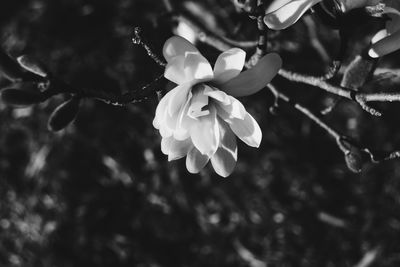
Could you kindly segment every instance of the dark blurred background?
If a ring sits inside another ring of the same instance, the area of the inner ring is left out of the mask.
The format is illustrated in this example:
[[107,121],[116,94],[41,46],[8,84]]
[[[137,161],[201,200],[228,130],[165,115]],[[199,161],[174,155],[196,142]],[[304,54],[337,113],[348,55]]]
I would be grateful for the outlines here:
[[[115,107],[90,99],[84,102],[76,121],[64,131],[54,133],[47,130],[47,120],[53,109],[63,101],[62,96],[36,106],[19,109],[0,104],[0,266],[150,266],[248,266],[253,267],[276,266],[400,266],[400,164],[397,159],[379,165],[367,164],[359,175],[349,171],[335,141],[306,118],[289,107],[282,106],[276,115],[270,114],[269,109],[273,102],[271,94],[264,91],[241,100],[258,121],[263,131],[263,140],[260,149],[252,149],[240,142],[237,167],[232,175],[225,179],[217,176],[209,166],[197,176],[186,172],[184,160],[169,163],[160,150],[160,136],[151,125],[158,99],[154,95],[144,102],[123,107]],[[0,4],[0,45],[13,56],[28,54],[38,57],[57,75],[75,86],[124,92],[139,88],[164,72],[146,54],[143,49],[132,44],[132,29],[139,25],[156,51],[161,51],[163,42],[173,34],[174,24],[170,23],[166,9],[161,0],[2,0]],[[382,118],[374,118],[349,101],[342,101],[334,111],[325,118],[331,125],[374,150],[389,152],[400,149],[400,105],[395,103],[379,107],[386,113]],[[330,57],[335,55],[338,45],[337,32],[321,24],[320,20],[308,17],[280,34],[273,34],[272,49],[280,52],[288,69],[310,74],[322,74],[328,61],[311,43],[310,33],[315,34]],[[219,34],[240,40],[257,40],[256,23],[227,0],[202,1],[176,1],[178,11],[185,12],[206,26],[217,25],[213,30]],[[277,78],[274,82],[288,94],[316,111],[331,100],[317,89],[293,83]],[[354,33],[346,64],[364,47],[374,28],[354,17]],[[397,68],[400,64],[398,52],[382,61],[381,67]],[[200,50],[213,61],[219,52],[199,43]],[[0,86],[7,86],[8,81],[0,77]],[[250,56],[254,49],[247,49]]]

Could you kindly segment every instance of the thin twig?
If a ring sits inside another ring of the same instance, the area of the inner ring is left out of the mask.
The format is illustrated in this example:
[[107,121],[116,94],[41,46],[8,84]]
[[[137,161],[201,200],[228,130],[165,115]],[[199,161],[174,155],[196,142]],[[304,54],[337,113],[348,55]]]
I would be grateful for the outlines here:
[[387,93],[383,92],[379,93],[367,93],[357,92],[344,87],[336,86],[331,84],[326,81],[322,80],[317,77],[301,74],[281,69],[278,74],[290,81],[302,83],[310,85],[324,90],[330,93],[356,102],[365,110],[373,115],[378,116],[383,115],[378,111],[371,107],[366,103],[370,102],[389,102],[400,101],[400,93]]
[[340,134],[335,130],[327,124],[320,118],[307,108],[298,103],[293,102],[288,96],[281,92],[274,86],[272,84],[268,84],[268,87],[275,97],[289,104],[290,104],[296,109],[309,118],[315,123],[323,129],[336,140],[339,140],[343,136]]
[[317,31],[315,22],[311,16],[305,16],[303,20],[307,28],[308,36],[310,40],[311,45],[312,45],[322,60],[325,64],[329,63],[330,59],[330,57],[326,49],[320,41],[317,34]]
[[258,40],[250,41],[242,41],[234,40],[228,37],[223,36],[219,37],[227,44],[228,44],[234,47],[242,48],[246,49],[253,48],[258,47],[256,46],[260,43],[259,42]]
[[168,12],[173,12],[174,8],[173,10],[173,6],[170,0],[163,0],[163,3],[165,7]]
[[335,86],[323,80],[322,80],[318,77],[310,76],[302,74],[297,73],[283,69],[280,69],[279,73],[278,74],[286,79],[291,81],[296,82],[307,84],[316,87],[318,87],[332,94],[334,94],[345,98],[352,99],[351,94],[353,91],[337,86]]
[[92,98],[96,99],[108,104],[119,106],[125,106],[129,104],[140,102],[146,99],[150,94],[153,90],[155,85],[163,78],[163,74],[160,74],[155,80],[139,89],[130,91],[126,93],[122,94],[114,94],[100,90],[96,90],[89,88],[84,88],[78,89],[59,79],[54,79],[51,86],[59,90],[53,94],[66,93],[76,94],[81,97]]
[[250,68],[254,66],[258,63],[259,59],[265,55],[267,51],[267,37],[268,32],[263,20],[264,16],[264,8],[262,2],[263,1],[258,0],[257,13],[257,18],[256,16],[257,21],[258,37],[258,43],[256,49],[256,50],[246,64],[246,68]]

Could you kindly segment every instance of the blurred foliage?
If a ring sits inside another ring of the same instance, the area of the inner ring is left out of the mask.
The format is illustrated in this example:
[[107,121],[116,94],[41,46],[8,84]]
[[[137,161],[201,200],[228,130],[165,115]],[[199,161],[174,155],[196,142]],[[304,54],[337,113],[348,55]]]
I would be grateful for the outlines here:
[[[56,134],[48,131],[46,121],[52,110],[64,100],[60,98],[32,107],[17,110],[0,103],[0,266],[140,266],[144,267],[167,266],[354,266],[370,251],[376,251],[376,260],[371,266],[398,266],[400,262],[400,165],[398,160],[365,167],[361,174],[353,174],[347,169],[343,156],[329,137],[306,118],[289,108],[281,107],[276,116],[268,113],[273,97],[266,91],[242,100],[263,128],[263,141],[260,149],[253,149],[240,144],[238,165],[233,175],[224,180],[207,168],[198,175],[187,174],[183,160],[169,163],[160,150],[160,139],[152,123],[157,98],[125,107],[113,107],[94,100],[84,101],[76,122],[64,131]],[[155,78],[163,71],[151,61],[140,47],[133,46],[130,39],[133,27],[140,24],[157,52],[172,33],[170,24],[166,23],[164,6],[157,0],[19,0],[3,0],[0,9],[1,45],[13,55],[31,54],[41,59],[55,73],[76,86],[125,91],[140,87]],[[343,101],[326,119],[333,125],[373,149],[391,151],[400,148],[399,104],[383,105],[384,118],[373,118],[350,101]],[[310,45],[305,24],[301,21],[274,39],[272,48],[281,52],[287,68],[308,73],[323,73],[324,63]],[[255,22],[235,9],[231,1],[209,0],[195,2],[181,1],[182,6],[199,6],[212,13],[221,27],[214,30],[240,40],[256,40]],[[297,98],[316,109],[331,99],[325,97],[317,90],[277,78],[275,83]],[[351,60],[361,50],[372,30],[368,23],[362,24],[354,17],[354,33],[347,61]],[[339,41],[336,32],[318,23],[315,31],[332,57]],[[399,53],[382,62],[382,66],[398,67]],[[213,59],[218,53],[214,49],[200,45],[202,51]],[[1,78],[0,85],[7,85],[7,81]]]

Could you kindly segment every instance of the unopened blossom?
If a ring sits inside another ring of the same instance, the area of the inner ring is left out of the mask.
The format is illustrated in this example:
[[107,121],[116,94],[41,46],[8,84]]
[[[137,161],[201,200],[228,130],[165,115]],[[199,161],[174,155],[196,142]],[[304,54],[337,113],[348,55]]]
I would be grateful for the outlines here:
[[385,28],[377,33],[372,39],[372,45],[368,53],[370,57],[377,58],[386,55],[400,49],[400,0],[393,0],[391,1],[385,1],[386,6],[385,7],[383,13],[387,15],[389,19],[386,23]]
[[163,50],[163,54],[167,62],[164,77],[178,85],[162,98],[157,107],[153,125],[160,133],[162,138],[161,145],[162,152],[167,155],[170,161],[186,157],[186,166],[189,172],[198,173],[210,161],[215,171],[221,176],[225,177],[233,172],[237,159],[237,149],[236,136],[249,146],[258,147],[261,141],[262,133],[258,124],[236,97],[251,95],[257,92],[268,84],[277,73],[281,66],[281,59],[277,54],[272,53],[262,57],[256,66],[248,70],[241,72],[245,62],[245,52],[237,48],[231,49],[219,55],[213,69],[210,64],[191,43],[179,36],[174,36],[166,41]]
[[[280,30],[285,29],[289,27],[298,21],[303,15],[306,12],[312,7],[319,3],[323,0],[275,0],[266,8],[266,14],[264,17],[264,23],[271,29],[276,30]],[[351,10],[357,8],[378,4],[381,0],[333,0],[335,4],[343,13]]]

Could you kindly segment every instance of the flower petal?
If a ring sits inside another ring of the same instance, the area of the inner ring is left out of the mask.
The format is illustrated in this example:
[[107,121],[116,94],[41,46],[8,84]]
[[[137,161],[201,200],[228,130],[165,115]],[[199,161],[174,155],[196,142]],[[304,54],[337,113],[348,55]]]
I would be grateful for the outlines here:
[[234,119],[227,121],[230,126],[230,127],[235,134],[244,142],[248,145],[252,147],[259,147],[262,137],[262,132],[258,124],[254,118],[253,118],[248,112],[243,120],[234,118]]
[[228,81],[233,78],[237,76],[242,70],[244,66],[245,62],[246,52],[241,49],[237,48],[232,48],[220,54],[216,61],[214,68],[214,80],[217,84],[221,84]]
[[229,96],[224,92],[220,90],[211,88],[212,87],[206,86],[204,90],[204,95],[208,96],[224,105],[228,105],[231,103],[230,96]]
[[278,9],[291,2],[293,0],[273,0],[275,1],[271,1],[273,2],[269,4],[265,12],[266,12],[266,14],[270,13],[277,10]]
[[246,116],[247,112],[245,108],[242,103],[233,97],[229,96],[229,101],[230,103],[226,105],[219,103],[216,104],[217,114],[220,117],[224,120],[227,121],[234,119],[234,118],[243,120]]
[[379,31],[372,37],[371,42],[373,44],[379,41],[388,36],[388,33],[386,29],[383,29]]
[[[171,136],[174,132],[177,126],[177,121],[179,116],[179,112],[183,109],[185,101],[188,97],[188,93],[190,93],[191,84],[184,84],[176,87],[170,91],[162,98],[157,107],[155,117],[153,121],[153,126],[160,131],[161,136],[165,138]],[[182,139],[188,138],[187,137]]]
[[219,132],[217,118],[216,113],[216,109],[211,106],[210,109],[210,114],[205,116],[198,117],[195,122],[191,124],[190,133],[191,139],[194,145],[201,153],[210,157],[214,154],[218,147],[219,143]]
[[206,155],[204,155],[198,150],[194,147],[192,147],[192,148],[187,155],[186,160],[186,167],[189,172],[195,174],[195,173],[199,173],[201,169],[203,169],[208,162],[209,161],[209,157]]
[[166,41],[163,47],[163,53],[164,57],[168,63],[175,57],[178,56],[184,56],[188,52],[195,52],[199,53],[198,49],[195,46],[185,39],[179,36],[173,36]]
[[188,139],[181,141],[176,140],[172,137],[168,137],[170,138],[163,138],[161,141],[161,150],[164,154],[168,155],[168,161],[176,160],[181,158],[187,155],[192,146],[190,139]]
[[286,28],[292,25],[310,8],[317,3],[323,0],[293,0],[280,8],[270,13],[266,14],[264,18],[264,22],[270,29],[277,30],[281,30]]
[[191,80],[192,77],[187,77],[187,75],[184,70],[185,58],[185,56],[177,56],[170,60],[166,66],[165,69],[164,73],[164,77],[169,80],[176,84],[182,84],[186,83]]
[[278,72],[282,65],[282,61],[279,55],[275,53],[270,53],[261,58],[257,64],[257,65],[252,68],[241,73],[237,76],[226,83],[222,84],[219,88],[224,91],[229,95],[236,97],[245,96],[253,94],[257,92],[266,86],[275,76]]
[[189,83],[185,83],[174,88],[173,91],[174,91],[171,95],[168,102],[168,114],[171,116],[177,116],[177,112],[182,109],[188,98],[188,95],[193,84]]
[[371,46],[371,48],[368,53],[372,58],[382,57],[383,56],[393,52],[399,49],[400,49],[400,31],[398,31],[393,34],[386,37]]
[[174,138],[178,140],[184,140],[190,137],[190,135],[189,130],[192,124],[192,123],[196,121],[187,116],[192,97],[193,96],[191,91],[189,91],[188,96],[188,97],[185,104],[181,110],[178,116],[176,127],[174,133]]
[[[189,82],[196,80],[211,80],[214,76],[211,66],[207,60],[194,46],[184,39],[180,37],[171,37],[173,38],[169,45],[166,43],[164,46],[164,55],[166,58],[168,63],[165,69],[164,77],[173,82],[177,84],[181,84]],[[183,39],[184,41],[180,40]]]
[[163,120],[163,116],[166,112],[168,102],[173,90],[175,89],[173,89],[165,95],[164,96],[160,101],[157,106],[154,119],[153,120],[153,124],[154,128],[159,129]]
[[227,124],[223,121],[219,120],[220,126],[220,133],[221,137],[220,146],[216,152],[211,158],[211,162],[213,167],[217,174],[223,177],[229,176],[233,171],[235,167],[237,159],[237,147],[236,138],[232,131]]
[[204,89],[204,95],[208,96],[217,101],[215,106],[217,110],[217,115],[218,115],[226,119],[230,119],[235,118],[244,119],[247,112],[245,108],[241,102],[235,98],[226,94],[225,92],[218,90],[214,90],[209,87],[206,87],[205,91]]
[[185,57],[184,68],[185,75],[187,79],[192,80],[209,80],[213,78],[214,74],[210,64],[207,59],[198,52],[188,52]]

